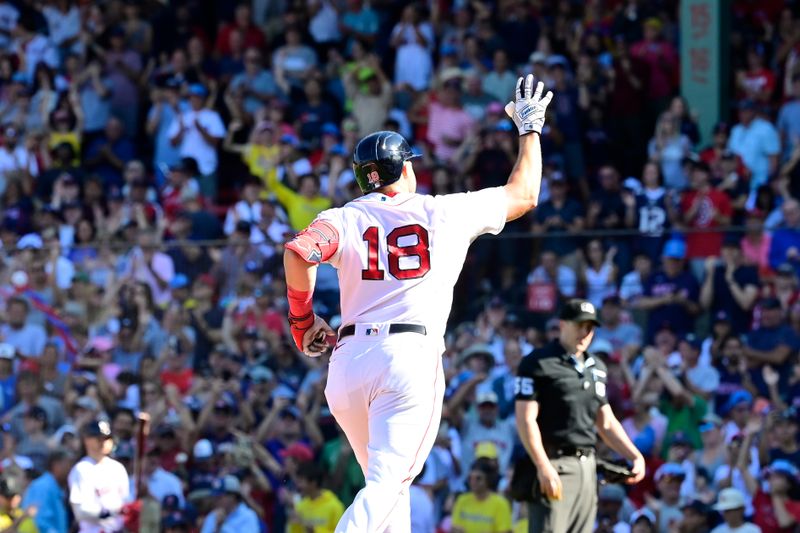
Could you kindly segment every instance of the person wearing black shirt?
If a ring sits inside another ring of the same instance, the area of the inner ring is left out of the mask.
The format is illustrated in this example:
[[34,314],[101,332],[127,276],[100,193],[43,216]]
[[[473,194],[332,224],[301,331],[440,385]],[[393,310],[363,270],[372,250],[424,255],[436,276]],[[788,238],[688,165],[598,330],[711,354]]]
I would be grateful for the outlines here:
[[566,302],[559,316],[560,337],[524,358],[520,365],[515,383],[515,410],[518,429],[522,443],[536,467],[537,477],[533,490],[533,500],[529,505],[529,532],[592,533],[597,507],[597,481],[595,451],[598,434],[609,447],[632,463],[630,483],[636,483],[643,478],[645,471],[644,458],[628,437],[607,401],[607,370],[604,363],[587,352],[593,338],[595,328],[599,323],[595,307],[589,301],[574,299]]

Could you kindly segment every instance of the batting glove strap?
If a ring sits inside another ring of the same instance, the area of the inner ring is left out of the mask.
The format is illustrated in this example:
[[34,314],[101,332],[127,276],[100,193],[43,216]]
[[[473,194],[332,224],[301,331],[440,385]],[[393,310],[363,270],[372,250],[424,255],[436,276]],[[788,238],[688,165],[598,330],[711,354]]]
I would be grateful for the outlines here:
[[552,99],[553,94],[550,90],[543,97],[544,85],[540,80],[537,85],[534,93],[534,78],[530,73],[527,77],[518,79],[515,97],[515,101],[508,103],[505,107],[506,114],[514,121],[520,136],[534,132],[540,134],[544,125],[547,107]]
[[312,327],[315,321],[315,316],[313,312],[311,312],[301,316],[295,316],[291,314],[288,315],[288,319],[290,326],[290,331],[296,346],[301,351],[303,351],[303,338],[306,331]]

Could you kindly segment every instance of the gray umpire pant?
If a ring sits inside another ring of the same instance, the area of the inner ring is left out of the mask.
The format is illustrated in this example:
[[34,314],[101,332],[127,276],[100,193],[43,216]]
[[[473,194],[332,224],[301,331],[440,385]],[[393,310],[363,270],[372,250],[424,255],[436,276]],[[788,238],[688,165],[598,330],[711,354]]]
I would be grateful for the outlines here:
[[596,463],[594,455],[580,457],[564,456],[550,460],[557,471],[562,482],[562,499],[557,501],[548,499],[542,494],[537,480],[534,484],[535,500],[528,505],[529,533],[593,533],[597,509],[597,482]]

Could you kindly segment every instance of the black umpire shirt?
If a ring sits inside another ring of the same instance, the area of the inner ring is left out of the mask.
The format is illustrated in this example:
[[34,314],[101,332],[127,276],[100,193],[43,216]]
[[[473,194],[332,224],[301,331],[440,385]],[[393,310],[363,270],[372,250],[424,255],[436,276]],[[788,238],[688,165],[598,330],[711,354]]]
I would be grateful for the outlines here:
[[515,383],[515,400],[526,401],[536,401],[539,405],[538,422],[545,450],[550,450],[574,447],[583,448],[595,447],[597,439],[595,424],[599,408],[608,403],[606,391],[607,369],[602,361],[585,353],[582,366],[573,355],[567,353],[557,339],[527,356],[521,361]]

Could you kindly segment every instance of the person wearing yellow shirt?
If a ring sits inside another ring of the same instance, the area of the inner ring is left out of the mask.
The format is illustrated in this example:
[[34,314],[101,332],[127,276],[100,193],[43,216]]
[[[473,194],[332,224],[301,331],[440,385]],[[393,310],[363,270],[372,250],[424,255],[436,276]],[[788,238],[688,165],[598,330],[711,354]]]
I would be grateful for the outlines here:
[[468,477],[469,492],[459,495],[455,502],[452,513],[452,524],[451,533],[512,533],[512,513],[511,506],[508,500],[494,491],[497,481],[497,472],[488,461],[479,459],[473,464]]
[[344,505],[330,490],[320,488],[324,477],[324,470],[314,462],[306,462],[299,465],[295,476],[295,483],[300,493],[301,498],[290,512],[287,533],[333,533],[339,520],[344,512]]
[[21,499],[19,482],[14,476],[7,476],[0,477],[0,532],[8,531],[18,533],[40,533],[32,518],[36,513],[36,507],[31,507],[24,511],[20,507]]
[[[332,201],[330,196],[320,196],[320,184],[318,176],[314,174],[306,174],[298,177],[297,192],[279,181],[275,171],[270,171],[267,176],[267,186],[284,208],[288,216],[290,226],[297,232],[311,224],[320,212],[332,207]],[[329,193],[335,189],[332,179],[330,180]]]
[[238,153],[252,175],[263,179],[270,171],[274,169],[280,156],[280,148],[276,140],[275,125],[268,121],[262,121],[256,124],[251,133],[246,144],[238,144],[233,141],[234,135],[244,127],[242,121],[232,121],[223,144],[224,149],[231,152]]

